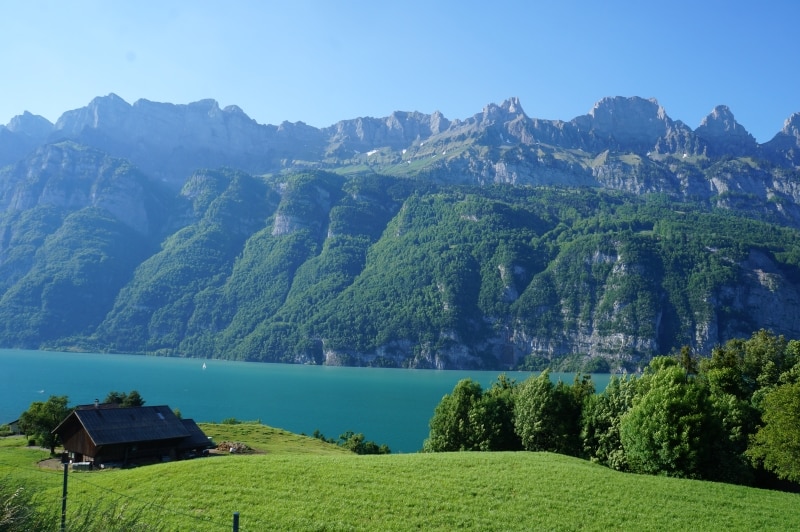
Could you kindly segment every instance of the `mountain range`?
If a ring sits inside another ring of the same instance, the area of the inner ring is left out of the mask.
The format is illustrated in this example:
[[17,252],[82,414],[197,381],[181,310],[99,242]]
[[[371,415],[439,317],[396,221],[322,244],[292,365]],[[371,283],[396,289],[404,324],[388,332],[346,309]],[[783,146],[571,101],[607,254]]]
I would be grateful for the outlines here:
[[0,129],[0,346],[72,349],[307,363],[453,368],[637,369],[652,356],[687,345],[704,354],[721,342],[765,327],[792,337],[800,337],[800,113],[792,115],[770,141],[759,145],[725,106],[716,106],[695,130],[674,119],[653,99],[614,97],[601,99],[587,114],[565,121],[529,118],[515,97],[464,120],[449,120],[439,113],[397,112],[385,118],[355,118],[320,129],[302,123],[258,124],[236,106],[222,108],[212,99],[181,105],[140,100],[131,105],[112,93],[64,114],[54,123],[25,111]]

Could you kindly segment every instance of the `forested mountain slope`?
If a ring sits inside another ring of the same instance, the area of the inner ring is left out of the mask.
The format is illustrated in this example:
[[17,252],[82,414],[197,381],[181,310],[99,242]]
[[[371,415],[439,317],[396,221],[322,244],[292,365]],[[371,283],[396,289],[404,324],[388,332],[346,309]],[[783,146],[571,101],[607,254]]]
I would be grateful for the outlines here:
[[[16,159],[0,170],[0,346],[74,349],[301,363],[452,368],[636,369],[652,357],[687,344],[705,354],[716,344],[763,328],[800,338],[800,178],[795,164],[797,121],[793,117],[771,143],[758,145],[723,106],[718,108],[694,131],[669,117],[653,100],[605,98],[588,114],[565,123],[526,118],[515,98],[464,121],[450,121],[438,114],[396,113],[387,119],[356,119],[320,131],[304,125],[260,126],[235,107],[221,110],[210,100],[186,106],[137,102],[133,107],[111,95],[63,116],[55,126],[25,115],[0,131],[0,155]],[[177,134],[175,123],[196,125]]]

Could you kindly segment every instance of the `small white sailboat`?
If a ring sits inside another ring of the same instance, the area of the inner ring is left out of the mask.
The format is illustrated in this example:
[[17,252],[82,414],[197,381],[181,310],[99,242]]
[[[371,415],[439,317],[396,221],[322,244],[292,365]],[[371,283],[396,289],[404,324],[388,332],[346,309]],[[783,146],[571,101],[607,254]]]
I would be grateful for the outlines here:
[[205,361],[202,366],[202,369],[205,370],[206,368],[207,367]]

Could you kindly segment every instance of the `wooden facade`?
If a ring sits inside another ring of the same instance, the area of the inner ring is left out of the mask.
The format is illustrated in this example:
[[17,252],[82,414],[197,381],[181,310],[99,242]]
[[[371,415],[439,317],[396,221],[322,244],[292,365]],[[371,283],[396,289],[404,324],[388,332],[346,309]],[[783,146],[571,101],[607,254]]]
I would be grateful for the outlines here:
[[107,464],[126,465],[156,461],[173,460],[198,454],[211,446],[210,441],[192,419],[179,419],[168,406],[136,407],[121,407],[114,405],[94,405],[78,406],[53,432],[59,437],[72,462],[89,462],[96,466]]

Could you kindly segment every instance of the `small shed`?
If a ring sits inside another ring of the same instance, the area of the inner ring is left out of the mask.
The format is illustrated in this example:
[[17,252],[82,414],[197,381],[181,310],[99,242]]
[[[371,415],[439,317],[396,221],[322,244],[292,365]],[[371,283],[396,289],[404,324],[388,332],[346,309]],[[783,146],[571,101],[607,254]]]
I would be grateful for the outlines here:
[[129,464],[179,459],[197,455],[211,446],[211,442],[192,419],[179,419],[168,406],[121,407],[111,404],[80,405],[52,431],[59,437],[72,462],[90,462],[96,467],[106,464],[131,465]]
[[21,434],[21,433],[19,425],[19,418],[8,423],[6,424],[9,428],[10,433],[15,435],[17,434]]

